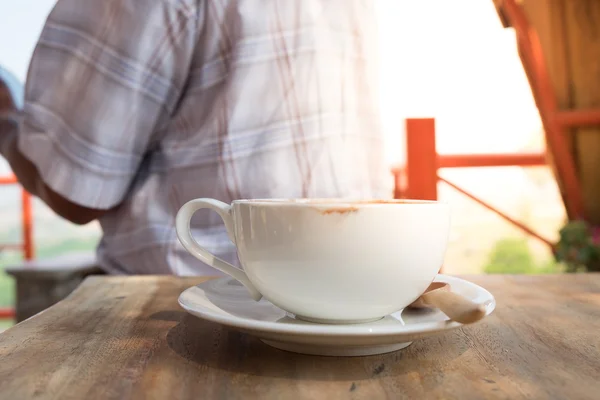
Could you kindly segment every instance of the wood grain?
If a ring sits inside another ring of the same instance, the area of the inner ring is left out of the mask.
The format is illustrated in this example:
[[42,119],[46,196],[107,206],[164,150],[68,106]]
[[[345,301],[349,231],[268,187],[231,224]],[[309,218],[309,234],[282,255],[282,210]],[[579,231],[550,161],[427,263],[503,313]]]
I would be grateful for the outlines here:
[[151,277],[90,277],[67,299],[0,335],[0,399],[189,399],[236,398],[287,399],[293,398],[362,399],[388,398],[501,399],[596,399],[600,389],[600,275],[583,275],[561,276],[476,276],[468,278],[496,294],[499,306],[492,316],[477,324],[416,342],[404,350],[381,356],[346,358],[303,356],[272,349],[256,339],[189,316],[178,307],[177,298],[182,290],[203,280],[199,278]]
[[[600,0],[524,0],[522,4],[529,20],[539,36],[559,107],[563,110],[591,109],[600,107]],[[597,172],[600,167],[600,127],[575,128],[567,132],[567,138],[577,165],[582,187],[586,218],[593,224],[600,224],[600,204],[597,200],[600,195],[600,176]]]
[[[600,3],[596,0],[565,1],[565,22],[568,40],[572,101],[575,109],[600,107]],[[575,129],[575,155],[578,162],[586,212],[590,222],[596,225],[600,223],[600,207],[598,200],[600,193],[600,176],[598,172],[600,165],[600,126]]]

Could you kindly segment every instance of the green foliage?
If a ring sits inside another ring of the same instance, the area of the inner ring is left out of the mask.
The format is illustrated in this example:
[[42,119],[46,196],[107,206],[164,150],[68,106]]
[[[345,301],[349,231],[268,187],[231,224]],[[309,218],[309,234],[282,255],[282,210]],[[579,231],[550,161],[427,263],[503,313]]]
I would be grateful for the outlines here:
[[507,238],[498,241],[490,253],[489,259],[484,268],[484,272],[490,274],[538,274],[559,272],[559,268],[553,260],[546,261],[545,263],[539,264],[532,255],[525,238]]
[[568,272],[595,271],[600,271],[600,229],[591,227],[584,221],[569,221],[560,231],[560,238],[555,248],[555,256],[557,261],[565,263]]
[[4,271],[0,269],[0,307],[8,307],[14,305],[15,294],[14,279],[4,273]]
[[14,325],[14,321],[12,320],[0,320],[0,333]]
[[66,240],[50,246],[40,246],[36,251],[36,257],[39,259],[43,259],[55,257],[72,253],[87,251],[92,252],[94,251],[98,243],[98,239],[94,237],[86,237],[84,238],[75,238]]

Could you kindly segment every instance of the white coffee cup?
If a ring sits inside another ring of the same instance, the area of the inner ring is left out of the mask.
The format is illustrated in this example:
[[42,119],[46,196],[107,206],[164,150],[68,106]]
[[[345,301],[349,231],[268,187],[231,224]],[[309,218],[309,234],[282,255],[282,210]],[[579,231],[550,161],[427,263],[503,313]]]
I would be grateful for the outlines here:
[[[264,297],[272,303],[304,320],[326,323],[358,323],[377,319],[402,309],[418,298],[436,276],[443,262],[449,234],[450,214],[448,205],[441,202],[401,200],[365,201],[286,199],[236,200],[231,205],[212,199],[195,199],[187,203],[179,210],[176,220],[177,235],[185,248],[198,259],[231,276],[243,284],[257,301]],[[236,246],[243,270],[221,260],[199,245],[191,235],[190,220],[196,211],[207,207],[217,212],[223,220],[230,239]]]

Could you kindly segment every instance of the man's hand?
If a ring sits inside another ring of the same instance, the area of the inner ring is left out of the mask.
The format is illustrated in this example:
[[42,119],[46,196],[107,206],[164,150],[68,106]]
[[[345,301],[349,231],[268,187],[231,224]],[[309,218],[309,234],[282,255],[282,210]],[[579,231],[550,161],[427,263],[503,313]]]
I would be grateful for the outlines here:
[[2,148],[3,138],[9,130],[14,129],[14,121],[12,121],[12,117],[17,111],[11,92],[9,89],[7,84],[0,77],[0,151]]
[[0,79],[0,112],[8,111],[12,111],[15,109],[15,105],[13,101],[11,93],[8,87],[4,81]]

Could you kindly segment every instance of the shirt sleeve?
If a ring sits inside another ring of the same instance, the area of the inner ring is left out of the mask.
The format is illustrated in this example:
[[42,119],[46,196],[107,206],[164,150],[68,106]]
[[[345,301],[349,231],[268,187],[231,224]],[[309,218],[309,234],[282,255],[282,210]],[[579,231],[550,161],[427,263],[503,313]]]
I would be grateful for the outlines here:
[[37,168],[44,183],[60,195],[78,205],[98,209],[108,209],[120,203],[126,195],[144,156],[152,144],[157,132],[173,113],[186,80],[195,44],[196,20],[194,10],[182,0],[59,0],[45,24],[31,61],[25,91],[25,101],[18,140],[19,149]]

